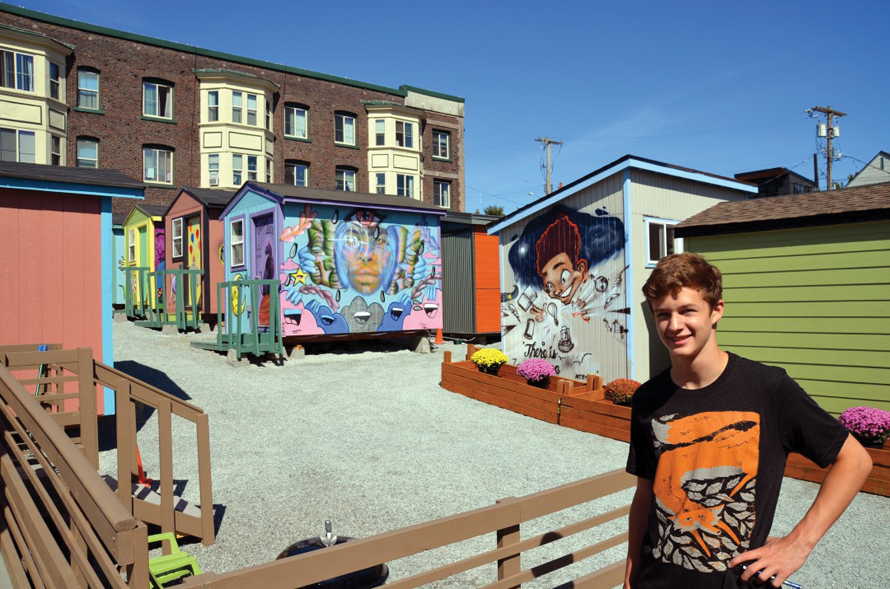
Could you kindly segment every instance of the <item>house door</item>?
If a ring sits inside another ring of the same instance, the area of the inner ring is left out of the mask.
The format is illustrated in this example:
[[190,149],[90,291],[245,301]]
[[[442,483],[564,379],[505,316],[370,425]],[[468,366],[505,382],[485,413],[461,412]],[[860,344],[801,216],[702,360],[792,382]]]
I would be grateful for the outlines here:
[[[187,241],[188,247],[187,252],[186,267],[189,269],[202,269],[202,245],[200,225],[200,215],[187,219]],[[188,305],[192,306],[201,299],[201,277],[196,278],[196,286],[194,296],[190,292],[187,299]],[[192,284],[189,278],[187,285]]]
[[[277,266],[275,258],[276,244],[273,215],[269,214],[254,218],[253,262],[251,279],[275,279]],[[261,300],[258,320],[261,325],[269,325],[270,313],[270,291],[268,287],[264,287],[261,291]]]

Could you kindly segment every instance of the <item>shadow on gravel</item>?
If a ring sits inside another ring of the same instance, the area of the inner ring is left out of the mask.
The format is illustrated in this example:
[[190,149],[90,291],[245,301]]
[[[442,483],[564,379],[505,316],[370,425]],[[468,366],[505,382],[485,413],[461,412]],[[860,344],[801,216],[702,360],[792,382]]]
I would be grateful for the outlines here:
[[115,363],[115,367],[125,373],[133,377],[143,381],[184,401],[190,401],[191,397],[163,372],[154,368],[132,361],[120,361]]

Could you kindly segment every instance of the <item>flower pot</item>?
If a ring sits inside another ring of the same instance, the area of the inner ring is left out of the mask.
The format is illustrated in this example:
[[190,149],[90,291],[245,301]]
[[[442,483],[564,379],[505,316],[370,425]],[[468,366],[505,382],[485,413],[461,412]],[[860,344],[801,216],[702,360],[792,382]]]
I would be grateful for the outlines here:
[[481,365],[477,367],[480,372],[493,375],[497,375],[501,366],[502,365],[495,365],[483,366]]
[[864,448],[881,449],[885,446],[883,441],[878,441],[868,438],[862,436],[854,432],[852,432],[853,437],[857,439],[861,444]]
[[549,388],[550,378],[551,377],[547,376],[543,378],[536,380],[527,379],[527,384],[534,387],[545,389]]

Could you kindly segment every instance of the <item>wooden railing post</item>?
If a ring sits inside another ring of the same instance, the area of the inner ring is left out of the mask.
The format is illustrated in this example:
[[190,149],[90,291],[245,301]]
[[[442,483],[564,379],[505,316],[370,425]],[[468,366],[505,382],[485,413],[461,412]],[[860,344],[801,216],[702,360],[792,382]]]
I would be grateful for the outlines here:
[[99,469],[97,392],[94,382],[94,367],[91,348],[84,348],[77,349],[78,378],[79,394],[80,437],[85,455],[95,469]]
[[587,379],[587,390],[588,392],[596,390],[602,387],[602,380],[601,376],[593,374],[588,374]]
[[162,532],[175,532],[175,510],[173,478],[172,414],[172,405],[171,401],[164,399],[159,401],[157,406],[160,462],[161,525]]
[[127,539],[128,549],[132,551],[132,559],[126,564],[125,568],[127,575],[127,585],[132,589],[144,589],[149,586],[148,563],[148,556],[147,525],[140,523],[137,527],[127,533]]
[[452,355],[451,351],[445,351],[443,355],[443,363],[451,363],[452,361]]
[[[520,573],[521,571],[521,552],[517,554],[497,561],[497,577],[499,581]],[[521,541],[520,532],[520,524],[516,524],[496,531],[497,548],[502,548],[517,544]],[[503,498],[495,502],[499,505],[504,504],[513,503],[518,501],[515,497]],[[521,585],[510,586],[510,589],[521,589]]]
[[202,528],[202,543],[209,546],[215,542],[214,513],[211,477],[211,461],[209,437],[209,417],[205,412],[197,415],[196,424],[199,475],[199,487]]
[[133,515],[132,477],[131,466],[134,460],[135,447],[130,444],[134,437],[135,423],[130,420],[133,414],[130,398],[130,382],[120,377],[115,384],[116,422],[117,470],[118,485],[117,494],[119,499],[129,513]]
[[469,361],[476,350],[474,344],[467,344],[466,360]]

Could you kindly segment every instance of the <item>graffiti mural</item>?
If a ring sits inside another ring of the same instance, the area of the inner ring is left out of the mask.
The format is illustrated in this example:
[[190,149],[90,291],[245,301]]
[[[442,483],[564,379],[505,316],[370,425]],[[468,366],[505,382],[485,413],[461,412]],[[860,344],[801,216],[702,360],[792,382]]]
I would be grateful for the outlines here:
[[591,214],[560,205],[530,221],[519,234],[507,238],[507,263],[513,277],[505,276],[505,291],[502,295],[502,334],[505,351],[515,365],[528,358],[543,358],[552,363],[560,375],[583,380],[588,373],[603,374],[596,348],[616,342],[626,347],[627,317],[624,277],[625,230],[621,218],[609,214],[603,207]]
[[439,232],[436,220],[425,215],[351,207],[307,206],[286,208],[285,226],[279,237],[284,260],[279,265],[279,275],[282,285],[281,301],[284,336],[301,335],[363,333],[440,328],[442,324],[440,308],[442,301]]

